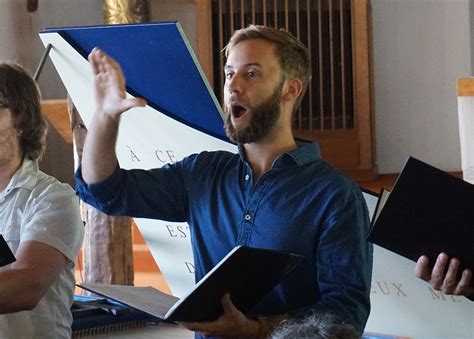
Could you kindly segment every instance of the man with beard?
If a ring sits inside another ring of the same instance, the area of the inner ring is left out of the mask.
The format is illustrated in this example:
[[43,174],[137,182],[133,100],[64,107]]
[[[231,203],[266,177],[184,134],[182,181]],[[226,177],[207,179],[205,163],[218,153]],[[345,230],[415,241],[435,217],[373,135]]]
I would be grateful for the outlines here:
[[0,231],[7,244],[16,257],[16,261],[9,265],[0,268],[0,338],[70,338],[72,319],[71,308],[75,286],[74,271],[75,258],[82,244],[84,226],[80,218],[78,199],[71,188],[39,170],[38,161],[45,149],[46,123],[41,113],[40,94],[35,82],[21,66],[9,63],[0,63]]
[[195,276],[198,281],[236,245],[273,249],[303,254],[306,259],[285,281],[281,283],[246,315],[235,308],[228,294],[222,300],[224,314],[214,321],[182,324],[206,336],[265,337],[285,318],[300,318],[311,312],[330,312],[341,322],[351,324],[362,334],[370,309],[369,297],[372,263],[372,247],[364,240],[370,220],[361,191],[350,180],[322,160],[317,143],[294,139],[291,127],[292,114],[296,110],[307,87],[311,73],[308,52],[304,45],[287,32],[262,26],[250,26],[234,33],[226,49],[224,110],[226,114],[225,128],[229,138],[238,144],[238,154],[221,151],[191,155],[176,163],[152,170],[121,170],[114,153],[120,115],[132,107],[146,105],[141,98],[125,99],[125,80],[118,64],[97,48],[88,57],[95,75],[96,111],[85,142],[82,166],[76,174],[78,192],[85,201],[108,213],[160,219],[189,223],[196,271]]

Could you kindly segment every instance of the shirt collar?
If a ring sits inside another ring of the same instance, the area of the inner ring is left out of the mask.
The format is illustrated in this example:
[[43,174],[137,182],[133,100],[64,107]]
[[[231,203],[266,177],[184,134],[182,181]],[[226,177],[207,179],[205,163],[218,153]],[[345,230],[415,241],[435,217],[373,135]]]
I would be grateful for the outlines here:
[[21,167],[17,170],[4,190],[0,194],[0,198],[6,195],[14,189],[17,188],[33,189],[36,184],[37,180],[37,173],[39,169],[38,162],[25,157],[23,160]]
[[[321,159],[320,149],[318,144],[313,141],[297,138],[295,140],[298,148],[284,153],[277,158],[274,162],[272,167],[283,167],[289,165],[294,165],[301,166],[314,161]],[[243,145],[239,143],[238,148],[239,155],[242,161],[246,161],[245,158],[245,153]]]
[[318,144],[313,141],[301,139],[295,139],[297,145],[296,149],[286,152],[275,160],[274,166],[279,165],[280,161],[282,165],[289,164],[292,162],[298,166],[302,166],[311,162],[321,159],[320,149]]

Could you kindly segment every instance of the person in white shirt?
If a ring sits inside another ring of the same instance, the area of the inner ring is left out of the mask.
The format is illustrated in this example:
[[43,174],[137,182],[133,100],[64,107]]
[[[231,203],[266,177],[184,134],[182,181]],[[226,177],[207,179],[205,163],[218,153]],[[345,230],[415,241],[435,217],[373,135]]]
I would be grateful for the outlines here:
[[45,148],[46,123],[41,113],[39,90],[35,82],[21,66],[10,63],[0,63],[0,232],[17,259],[10,265],[0,268],[0,338],[71,338],[72,315],[70,311],[75,287],[74,270],[76,256],[82,244],[84,226],[80,217],[78,199],[71,188],[39,170],[38,162]]

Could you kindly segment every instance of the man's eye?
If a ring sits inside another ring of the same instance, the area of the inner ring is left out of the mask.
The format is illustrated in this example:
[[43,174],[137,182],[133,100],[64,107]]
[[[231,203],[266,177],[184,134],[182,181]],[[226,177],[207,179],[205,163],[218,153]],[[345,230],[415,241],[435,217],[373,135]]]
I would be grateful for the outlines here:
[[234,73],[226,73],[225,76],[225,78],[229,80],[230,79],[232,78],[233,74]]
[[248,71],[247,74],[249,77],[253,77],[256,76],[256,72],[254,71]]

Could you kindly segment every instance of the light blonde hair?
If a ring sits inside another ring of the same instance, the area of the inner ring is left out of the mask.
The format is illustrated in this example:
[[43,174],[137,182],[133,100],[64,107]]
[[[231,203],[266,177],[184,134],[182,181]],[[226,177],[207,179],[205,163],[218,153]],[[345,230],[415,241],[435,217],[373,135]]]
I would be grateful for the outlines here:
[[303,84],[301,93],[297,99],[294,106],[293,111],[296,111],[307,89],[311,76],[310,54],[306,46],[289,32],[266,26],[256,25],[249,26],[235,31],[228,43],[223,49],[226,59],[231,51],[239,42],[250,39],[265,39],[275,45],[275,51],[284,75],[285,79],[293,78],[297,78],[301,80]]

